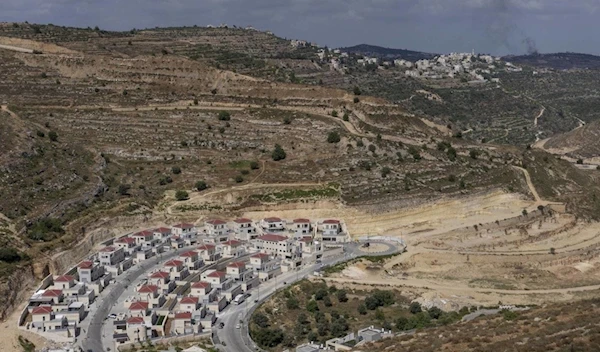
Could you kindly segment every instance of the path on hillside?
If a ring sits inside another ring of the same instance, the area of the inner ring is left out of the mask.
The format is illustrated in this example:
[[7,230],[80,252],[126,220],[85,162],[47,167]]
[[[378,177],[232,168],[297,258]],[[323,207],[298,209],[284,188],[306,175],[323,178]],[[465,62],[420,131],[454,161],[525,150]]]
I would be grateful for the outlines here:
[[541,118],[544,113],[546,109],[543,105],[542,108],[539,114],[535,117],[534,122],[534,126],[538,126],[538,119]]
[[529,172],[525,169],[521,167],[516,166],[512,166],[515,168],[522,171],[525,176],[526,181],[531,193],[534,197],[535,201],[535,205],[542,205],[542,203],[547,203],[549,202],[544,202],[539,195],[531,179]]
[[4,49],[17,52],[26,53],[30,53],[30,54],[34,53],[34,50],[30,49],[7,45],[0,44],[0,49]]

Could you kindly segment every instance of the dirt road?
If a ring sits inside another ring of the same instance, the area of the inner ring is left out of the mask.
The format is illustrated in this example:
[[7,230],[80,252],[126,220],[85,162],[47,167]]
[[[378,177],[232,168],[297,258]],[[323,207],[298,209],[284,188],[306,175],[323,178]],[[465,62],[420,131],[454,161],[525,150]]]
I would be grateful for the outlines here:
[[526,179],[527,184],[530,190],[530,191],[534,197],[535,201],[535,205],[542,205],[547,203],[549,202],[544,202],[540,197],[531,179],[529,172],[525,169],[517,166],[513,166],[513,167],[522,171]]
[[542,106],[542,108],[539,114],[535,117],[534,122],[534,126],[537,126],[538,124],[538,119],[541,118],[544,113],[546,109],[546,108]]

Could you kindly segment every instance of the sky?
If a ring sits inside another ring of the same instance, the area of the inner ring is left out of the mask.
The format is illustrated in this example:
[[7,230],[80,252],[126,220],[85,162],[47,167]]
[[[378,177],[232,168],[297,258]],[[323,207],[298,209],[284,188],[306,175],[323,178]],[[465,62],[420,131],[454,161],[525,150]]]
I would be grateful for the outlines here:
[[331,47],[349,46],[363,43],[388,47],[440,53],[477,51],[496,55],[521,54],[536,50],[543,53],[571,51],[600,55],[600,0],[1,0],[0,21],[38,23],[80,27],[97,26],[106,30],[125,30],[168,26],[215,25],[223,23],[245,27],[249,25],[262,30],[270,30],[279,36],[291,39],[302,39]]

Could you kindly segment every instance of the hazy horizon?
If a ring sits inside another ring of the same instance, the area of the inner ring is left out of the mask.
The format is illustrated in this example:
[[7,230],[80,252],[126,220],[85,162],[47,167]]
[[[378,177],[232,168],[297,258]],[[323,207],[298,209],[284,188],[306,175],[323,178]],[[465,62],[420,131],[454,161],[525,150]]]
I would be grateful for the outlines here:
[[600,55],[600,26],[596,25],[600,4],[599,0],[580,0],[573,2],[558,0],[330,0],[257,0],[250,2],[239,0],[209,0],[201,2],[184,0],[5,0],[0,21],[39,23],[78,27],[99,27],[106,30],[129,30],[135,28],[218,25],[222,23],[244,27],[250,25],[261,30],[269,30],[281,37],[306,40],[322,46],[343,47],[361,44],[436,53],[477,51],[496,55],[521,54],[536,51],[543,53],[574,52]]

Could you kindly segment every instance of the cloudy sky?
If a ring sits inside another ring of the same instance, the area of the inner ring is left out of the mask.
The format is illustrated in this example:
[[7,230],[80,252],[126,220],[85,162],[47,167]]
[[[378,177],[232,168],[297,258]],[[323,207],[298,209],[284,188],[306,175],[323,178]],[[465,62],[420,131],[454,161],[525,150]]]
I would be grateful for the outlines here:
[[1,0],[0,21],[24,21],[72,26],[98,26],[103,29],[122,30],[160,26],[203,25],[224,23],[241,26],[251,25],[259,29],[270,30],[279,36],[307,40],[332,47],[348,46],[362,43],[433,52],[472,51],[495,54],[522,53],[535,49],[541,52],[571,51],[600,54],[600,0]]

